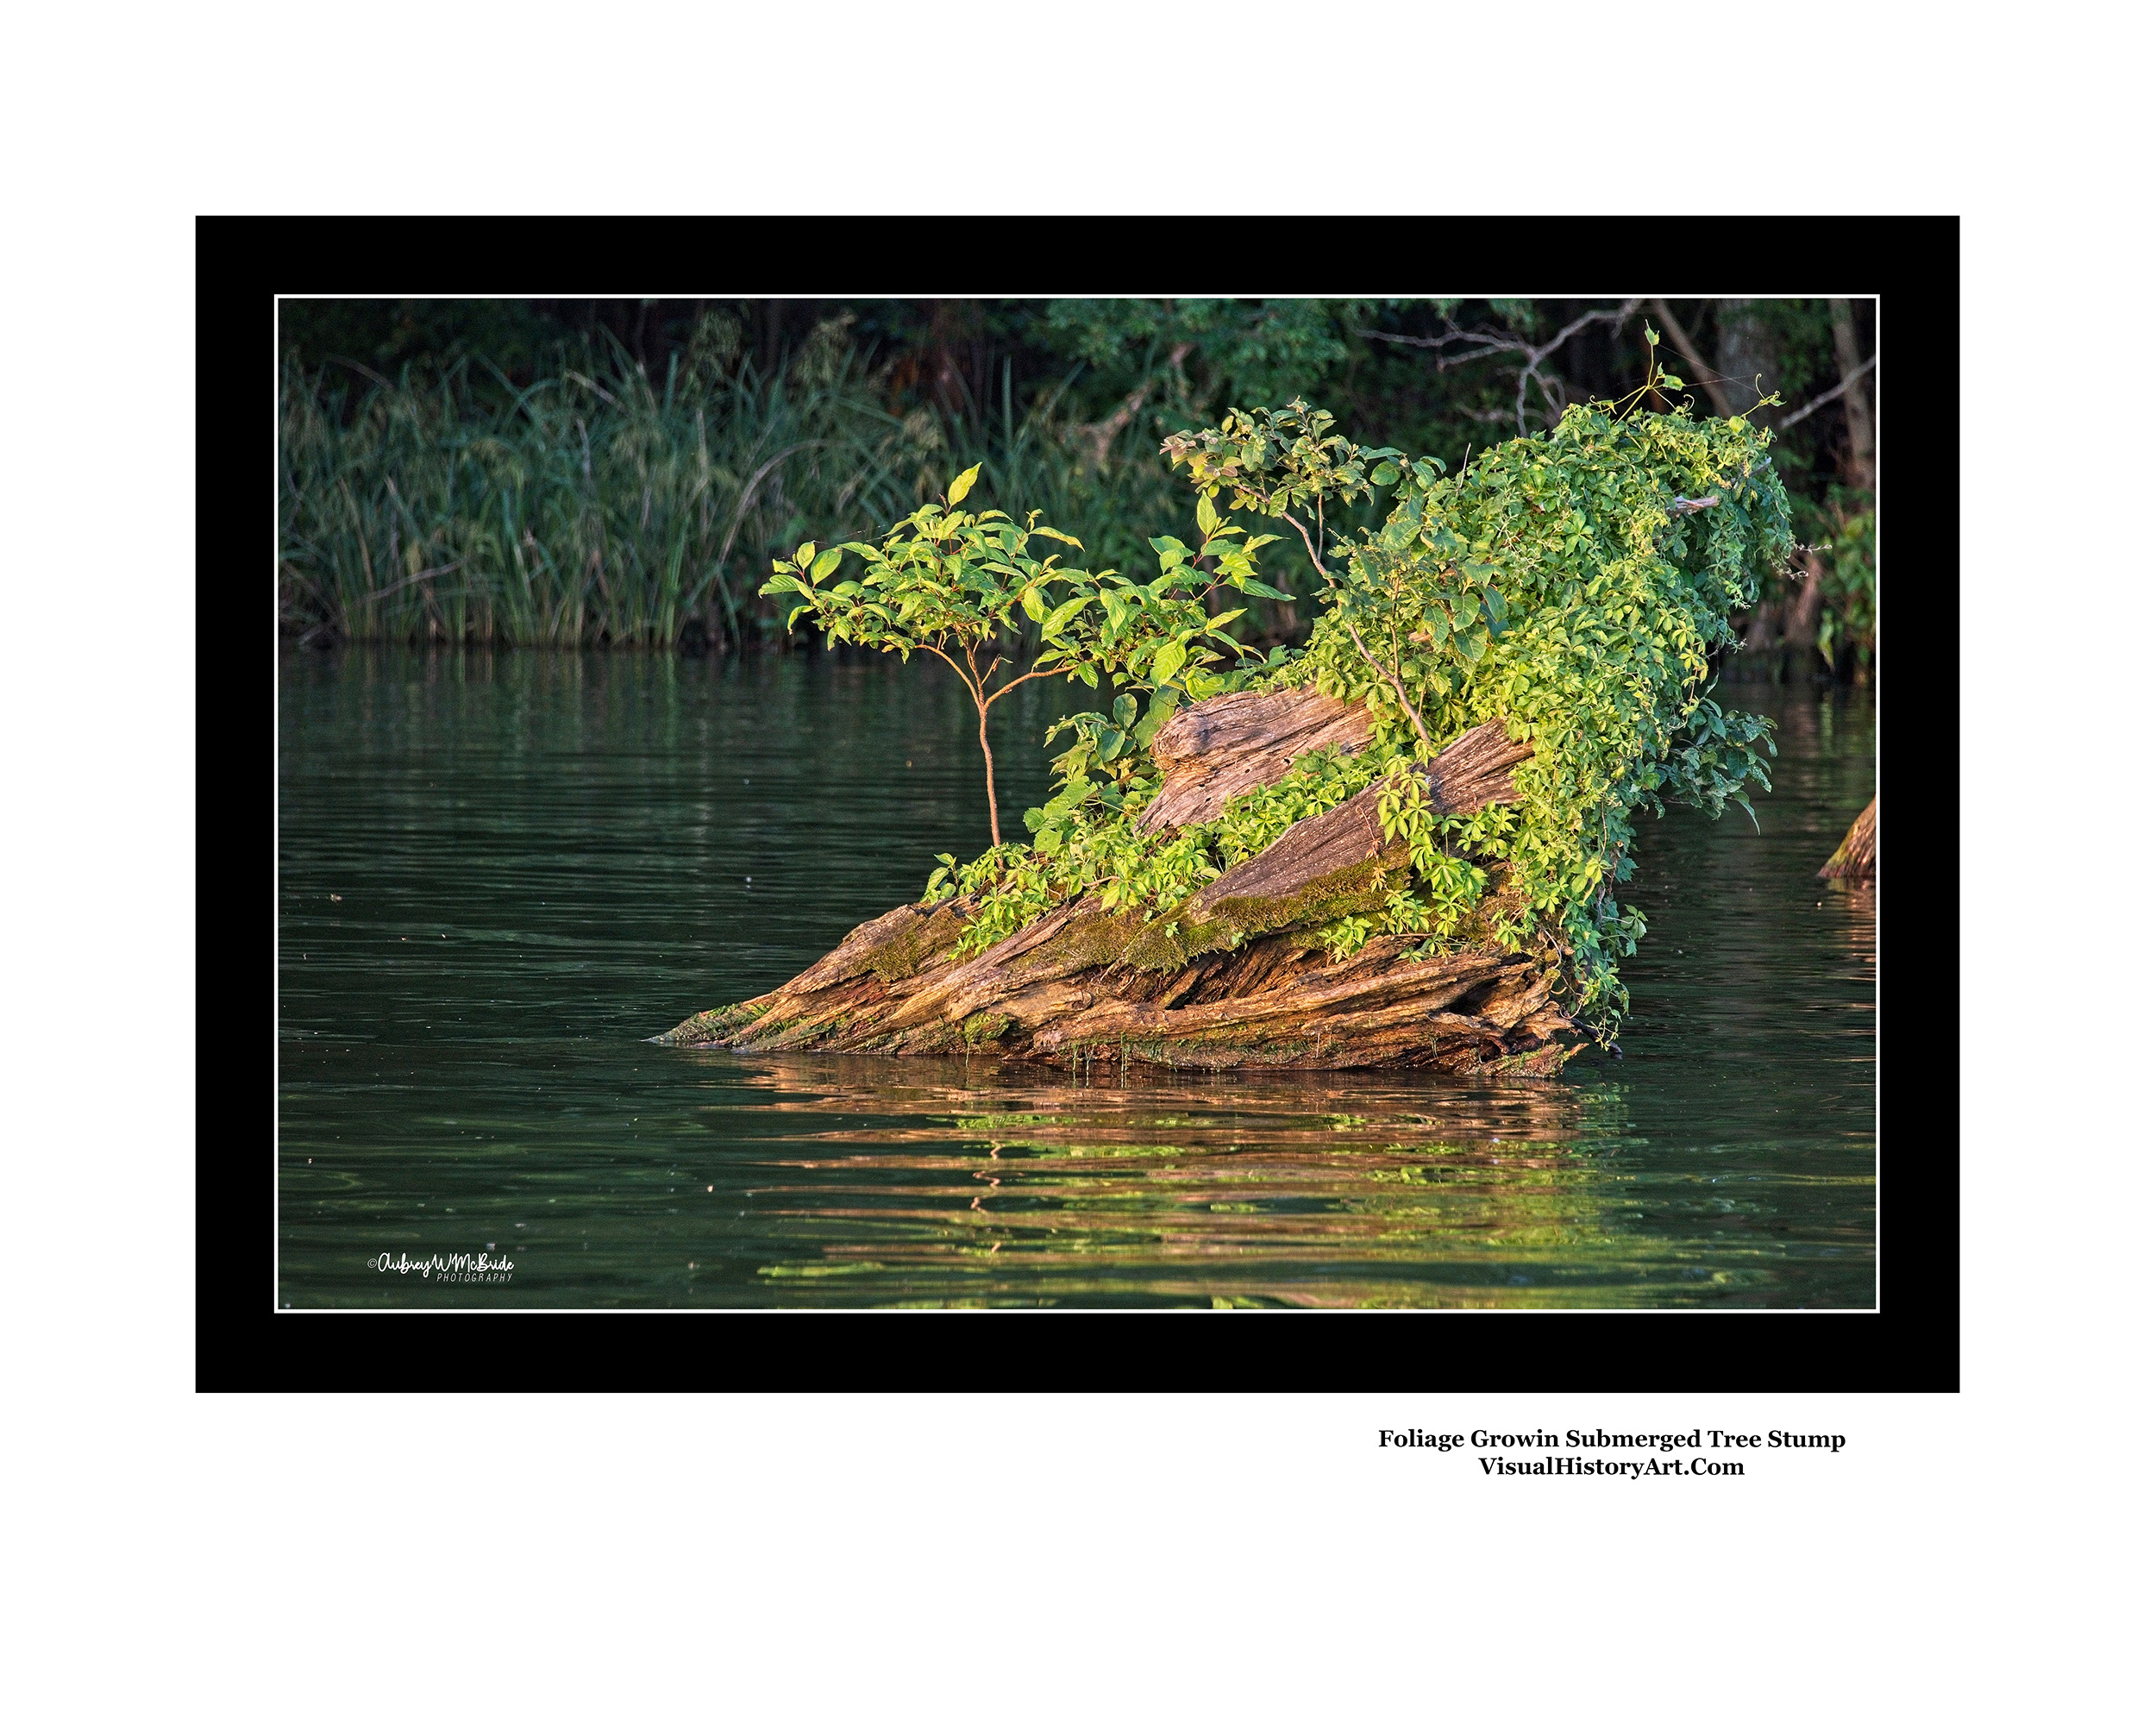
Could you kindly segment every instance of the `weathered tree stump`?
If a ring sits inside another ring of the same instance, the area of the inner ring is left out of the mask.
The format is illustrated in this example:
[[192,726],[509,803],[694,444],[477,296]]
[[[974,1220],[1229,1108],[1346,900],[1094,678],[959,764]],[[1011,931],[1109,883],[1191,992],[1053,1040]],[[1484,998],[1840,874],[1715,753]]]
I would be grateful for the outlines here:
[[1369,711],[1307,688],[1273,693],[1244,692],[1217,696],[1174,715],[1154,736],[1150,751],[1162,769],[1161,789],[1139,819],[1139,830],[1149,832],[1213,819],[1232,797],[1280,779],[1297,756],[1332,744],[1354,753],[1368,740],[1373,724]]
[[1854,821],[1840,845],[1818,873],[1820,878],[1871,879],[1875,870],[1877,799],[1876,795]]
[[[781,988],[738,1005],[698,1014],[654,1041],[680,1047],[937,1054],[966,1051],[1074,1064],[1102,1060],[1194,1068],[1422,1066],[1457,1074],[1543,1075],[1557,1070],[1580,1046],[1573,1024],[1551,997],[1556,973],[1542,957],[1503,950],[1490,939],[1489,917],[1510,907],[1500,870],[1491,895],[1447,951],[1409,960],[1416,937],[1376,935],[1349,958],[1332,960],[1318,931],[1342,915],[1376,913],[1409,872],[1406,847],[1382,836],[1374,785],[1338,807],[1297,823],[1266,850],[1227,870],[1173,911],[1148,920],[1139,909],[1109,913],[1094,897],[1067,903],[968,960],[955,956],[973,900],[905,905],[855,929],[837,949]],[[1351,750],[1369,736],[1369,713],[1312,691],[1217,696],[1176,717],[1153,740],[1163,785],[1145,816],[1150,830],[1214,819],[1228,798],[1283,776],[1295,756],[1332,743]],[[1433,810],[1451,814],[1517,800],[1510,769],[1532,754],[1495,720],[1460,736],[1433,761],[1426,779]]]

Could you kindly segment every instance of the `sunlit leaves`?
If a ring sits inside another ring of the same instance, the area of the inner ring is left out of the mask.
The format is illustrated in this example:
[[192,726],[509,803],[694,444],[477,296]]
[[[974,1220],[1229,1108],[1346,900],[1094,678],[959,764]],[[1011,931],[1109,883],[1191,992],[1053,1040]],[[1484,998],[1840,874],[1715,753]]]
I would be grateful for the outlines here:
[[[1614,894],[1631,874],[1632,812],[1675,799],[1718,812],[1766,782],[1767,722],[1724,711],[1706,697],[1710,656],[1732,639],[1728,614],[1788,564],[1787,503],[1765,458],[1767,434],[1745,423],[1572,407],[1551,434],[1485,449],[1458,475],[1395,449],[1357,448],[1319,411],[1295,401],[1284,409],[1232,411],[1219,427],[1178,434],[1163,447],[1198,491],[1197,545],[1168,534],[1148,542],[1161,573],[1144,582],[1040,566],[1010,593],[1043,633],[1040,665],[1117,692],[1110,710],[1062,721],[1075,740],[1054,762],[1062,788],[1029,819],[1032,849],[1003,846],[943,881],[980,898],[964,941],[972,950],[1076,894],[1163,915],[1204,881],[1382,777],[1380,825],[1410,866],[1377,918],[1338,918],[1319,936],[1343,955],[1378,932],[1424,938],[1423,953],[1459,933],[1539,953],[1564,976],[1563,1004],[1577,1021],[1610,1034],[1627,1006],[1615,965],[1634,950],[1645,922]],[[1156,788],[1146,748],[1169,712],[1229,686],[1219,654],[1236,612],[1208,615],[1200,598],[1217,587],[1256,599],[1283,596],[1256,575],[1256,553],[1285,536],[1246,533],[1234,514],[1300,522],[1326,557],[1324,607],[1307,649],[1263,667],[1269,687],[1312,687],[1369,707],[1376,728],[1357,756],[1313,756],[1202,826],[1141,836],[1135,823]],[[1536,749],[1514,772],[1518,802],[1438,819],[1410,766],[1439,744],[1492,718]],[[1324,509],[1394,489],[1390,516],[1351,539],[1323,531]],[[966,533],[929,511],[922,531],[961,546]],[[1712,493],[1725,504],[1678,519],[1670,501]],[[1023,574],[1031,526],[999,554]]]

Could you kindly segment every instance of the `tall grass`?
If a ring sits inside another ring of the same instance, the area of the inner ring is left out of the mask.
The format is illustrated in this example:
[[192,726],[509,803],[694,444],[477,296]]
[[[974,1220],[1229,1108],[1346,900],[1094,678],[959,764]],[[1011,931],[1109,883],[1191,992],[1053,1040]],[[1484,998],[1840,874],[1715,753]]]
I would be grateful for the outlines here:
[[1144,567],[1146,534],[1171,530],[1185,509],[1147,430],[1128,426],[1106,459],[1056,419],[1054,398],[1020,412],[1005,378],[1000,400],[951,415],[892,407],[884,380],[835,331],[824,331],[768,377],[746,361],[718,366],[678,358],[661,379],[649,378],[617,348],[564,356],[557,373],[519,391],[483,362],[461,361],[436,375],[362,382],[341,367],[283,373],[280,442],[280,617],[304,637],[567,645],[670,645],[689,635],[736,647],[776,632],[771,605],[755,597],[774,558],[810,537],[825,543],[878,534],[978,460],[984,468],[976,499],[1019,513],[1031,509],[1087,542],[1092,566]]

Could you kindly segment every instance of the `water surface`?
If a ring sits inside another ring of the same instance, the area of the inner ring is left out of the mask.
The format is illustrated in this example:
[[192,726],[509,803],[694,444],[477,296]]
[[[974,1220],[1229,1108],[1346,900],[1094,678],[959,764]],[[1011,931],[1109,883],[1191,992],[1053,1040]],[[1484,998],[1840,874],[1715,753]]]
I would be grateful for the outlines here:
[[[1644,826],[1628,897],[1647,913],[1649,937],[1625,972],[1636,1008],[1618,1059],[1583,1056],[1558,1080],[1477,1084],[1416,1074],[1184,1075],[1000,1063],[670,1051],[642,1040],[699,1009],[760,993],[800,970],[859,922],[917,895],[938,850],[973,855],[988,838],[970,707],[942,668],[807,656],[717,661],[639,655],[420,653],[360,648],[286,656],[280,670],[279,1302],[322,1306],[1266,1305],[1870,1307],[1874,1293],[1875,894],[1813,877],[1873,787],[1873,713],[1865,693],[1732,685],[1719,698],[1774,715],[1782,756],[1758,823],[1680,810]],[[1035,684],[996,710],[1005,832],[1049,787],[1041,733],[1066,698]],[[368,1266],[485,1251],[514,1263],[506,1282],[459,1283]]]

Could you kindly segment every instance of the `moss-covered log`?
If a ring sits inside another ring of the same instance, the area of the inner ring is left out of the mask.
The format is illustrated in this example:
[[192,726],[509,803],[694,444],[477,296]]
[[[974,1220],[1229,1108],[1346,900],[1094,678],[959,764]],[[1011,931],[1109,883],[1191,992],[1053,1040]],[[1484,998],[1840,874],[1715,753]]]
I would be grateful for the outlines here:
[[[781,988],[740,1005],[697,1015],[655,1040],[671,1046],[938,1054],[965,1051],[1074,1064],[1104,1060],[1185,1067],[1420,1065],[1455,1073],[1545,1074],[1558,1069],[1578,1045],[1570,1021],[1550,998],[1555,973],[1547,958],[1504,950],[1488,939],[1490,917],[1507,909],[1502,882],[1462,939],[1433,954],[1411,936],[1376,935],[1350,957],[1333,959],[1318,931],[1343,916],[1376,913],[1409,872],[1405,848],[1383,836],[1374,785],[1338,806],[1297,823],[1268,849],[1224,873],[1166,916],[1105,910],[1096,896],[1066,903],[973,957],[957,957],[973,900],[906,905],[856,929],[839,947]],[[1166,797],[1176,793],[1177,824],[1216,815],[1226,797],[1277,780],[1306,749],[1367,737],[1367,716],[1321,695],[1299,692],[1291,699],[1224,695],[1190,709],[1155,740]],[[1457,813],[1515,798],[1510,769],[1532,753],[1494,721],[1468,732],[1439,754],[1426,777],[1434,809]]]
[[1839,848],[1817,874],[1821,878],[1871,879],[1875,871],[1877,800],[1876,795],[1854,821]]
[[[965,680],[978,711],[1031,678],[1079,678],[1106,703],[1057,722],[1056,792],[1025,818],[1031,842],[998,843],[971,862],[941,855],[919,902],[866,925],[795,981],[754,1000],[692,1019],[659,1040],[681,1045],[917,1052],[976,1049],[1038,1060],[1332,1067],[1417,1063],[1452,1071],[1554,1070],[1586,1036],[1608,1044],[1628,1006],[1616,965],[1636,950],[1645,918],[1620,900],[1636,809],[1682,802],[1717,814],[1767,781],[1768,722],[1708,699],[1713,653],[1736,642],[1729,616],[1784,571],[1795,543],[1765,431],[1740,417],[1645,411],[1638,398],[1569,407],[1550,432],[1483,448],[1456,474],[1433,459],[1352,443],[1307,403],[1232,412],[1162,445],[1196,491],[1196,539],[1151,537],[1158,577],[1075,569],[1025,549],[1038,537],[1083,549],[1035,516],[963,510],[977,467],[873,544],[800,545],[764,591],[793,593],[830,640],[940,656]],[[1233,640],[1232,599],[1278,597],[1255,560],[1292,530],[1322,587],[1308,644],[1257,661]],[[1384,524],[1340,531],[1341,511],[1390,494]],[[1037,630],[1038,654],[1024,671],[1000,644]]]

